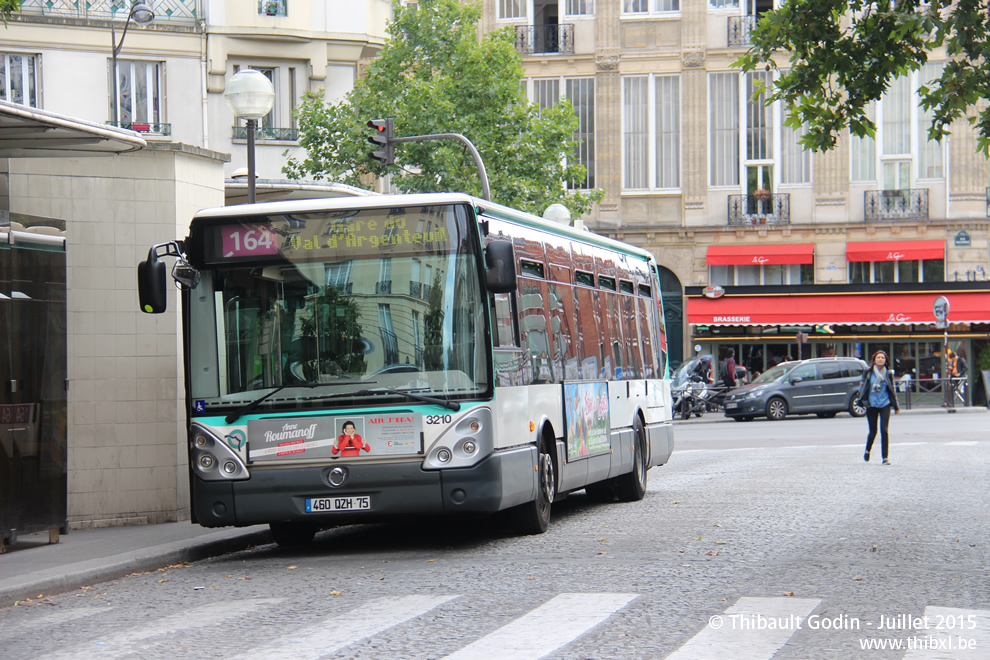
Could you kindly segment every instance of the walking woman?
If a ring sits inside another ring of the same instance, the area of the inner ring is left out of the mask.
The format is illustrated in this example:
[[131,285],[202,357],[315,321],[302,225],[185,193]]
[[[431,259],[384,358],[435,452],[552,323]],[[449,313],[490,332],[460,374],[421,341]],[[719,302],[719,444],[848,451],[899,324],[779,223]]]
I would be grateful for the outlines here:
[[866,414],[869,428],[864,459],[869,463],[872,446],[877,433],[879,423],[883,464],[890,465],[888,458],[889,439],[887,434],[891,407],[899,414],[899,406],[893,381],[893,372],[888,367],[888,359],[886,353],[881,350],[873,354],[869,368],[864,374],[857,397],[860,403],[866,407]]

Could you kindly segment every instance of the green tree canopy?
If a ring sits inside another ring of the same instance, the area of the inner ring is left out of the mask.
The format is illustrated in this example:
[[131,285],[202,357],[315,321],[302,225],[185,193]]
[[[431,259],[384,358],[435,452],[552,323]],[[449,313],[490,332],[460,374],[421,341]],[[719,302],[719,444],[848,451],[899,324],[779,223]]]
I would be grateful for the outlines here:
[[561,202],[576,214],[586,213],[603,195],[603,191],[565,191],[563,181],[582,181],[586,171],[575,156],[577,119],[569,102],[544,111],[528,102],[522,84],[523,69],[510,32],[501,29],[479,40],[476,30],[481,8],[475,4],[462,5],[458,0],[421,0],[415,12],[396,3],[384,47],[342,102],[327,104],[320,94],[306,94],[297,112],[300,128],[300,145],[308,152],[304,160],[290,158],[283,171],[291,178],[327,179],[369,188],[370,175],[392,175],[392,183],[405,192],[460,191],[480,196],[482,186],[472,157],[459,142],[446,140],[396,144],[396,166],[385,167],[369,157],[371,129],[366,126],[367,120],[393,117],[395,137],[460,132],[477,147],[489,176],[492,201],[540,214],[550,203]]
[[22,4],[22,0],[0,0],[0,17],[3,21],[5,26],[7,25],[7,19],[15,12],[19,12]]
[[[768,92],[767,102],[781,100],[789,112],[788,126],[808,128],[801,142],[815,152],[832,149],[840,132],[847,127],[856,136],[874,135],[875,125],[867,115],[868,104],[881,98],[893,79],[922,68],[933,50],[944,46],[949,59],[941,76],[920,89],[921,107],[934,113],[929,138],[939,140],[950,132],[950,123],[965,115],[977,126],[979,150],[990,154],[990,109],[976,103],[990,97],[990,52],[987,0],[874,0],[784,0],[777,10],[765,12],[751,34],[752,49],[735,63],[745,71],[762,69],[782,71]],[[785,53],[790,62],[780,67],[774,58]]]

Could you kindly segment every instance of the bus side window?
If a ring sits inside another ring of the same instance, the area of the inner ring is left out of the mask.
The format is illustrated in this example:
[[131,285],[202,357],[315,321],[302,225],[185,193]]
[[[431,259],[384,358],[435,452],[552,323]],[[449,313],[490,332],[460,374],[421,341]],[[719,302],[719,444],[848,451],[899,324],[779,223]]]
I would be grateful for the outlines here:
[[516,324],[516,315],[513,309],[513,294],[509,293],[493,294],[493,311],[492,316],[495,326],[495,346],[499,348],[519,348],[518,332]]

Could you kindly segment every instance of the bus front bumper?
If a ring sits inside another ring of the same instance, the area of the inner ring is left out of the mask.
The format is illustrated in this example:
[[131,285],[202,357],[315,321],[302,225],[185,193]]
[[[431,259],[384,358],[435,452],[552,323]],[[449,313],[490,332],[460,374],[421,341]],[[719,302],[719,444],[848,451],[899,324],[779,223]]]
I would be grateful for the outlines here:
[[[492,513],[535,496],[534,451],[497,452],[470,468],[423,471],[421,462],[372,463],[368,462],[332,463],[317,466],[254,468],[249,479],[238,481],[206,481],[191,475],[192,521],[207,527],[241,526],[284,521],[311,521],[323,525],[347,524],[416,516],[433,516],[467,514],[480,515]],[[362,511],[307,513],[307,500],[315,498],[343,498],[348,497],[370,497],[370,509]],[[330,472],[339,466],[344,472],[344,481],[338,486],[332,486]]]

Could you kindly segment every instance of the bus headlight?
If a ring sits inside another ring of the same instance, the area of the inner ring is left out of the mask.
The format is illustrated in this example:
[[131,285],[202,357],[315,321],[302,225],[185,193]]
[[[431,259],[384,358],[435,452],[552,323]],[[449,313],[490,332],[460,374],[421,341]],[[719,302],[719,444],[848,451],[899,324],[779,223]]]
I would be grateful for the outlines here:
[[490,409],[479,407],[469,411],[450,428],[445,431],[428,451],[423,465],[424,469],[464,468],[473,466],[494,452],[494,432],[493,417]]
[[191,425],[190,463],[195,474],[202,479],[210,481],[247,479],[250,475],[241,457],[231,448],[216,436],[213,432],[195,423]]

